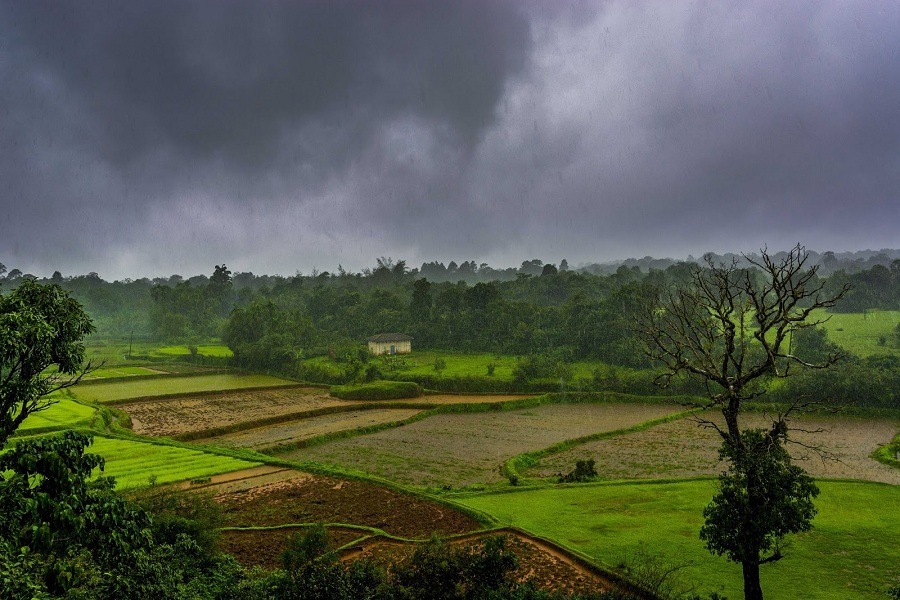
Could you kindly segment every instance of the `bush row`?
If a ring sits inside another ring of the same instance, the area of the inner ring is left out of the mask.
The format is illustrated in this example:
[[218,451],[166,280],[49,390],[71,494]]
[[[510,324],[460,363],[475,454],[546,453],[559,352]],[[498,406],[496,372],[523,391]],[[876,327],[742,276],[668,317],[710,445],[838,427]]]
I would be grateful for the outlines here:
[[330,395],[347,400],[368,400],[372,401],[398,399],[415,398],[421,396],[423,391],[421,386],[414,382],[398,381],[376,381],[360,385],[348,385],[332,386]]

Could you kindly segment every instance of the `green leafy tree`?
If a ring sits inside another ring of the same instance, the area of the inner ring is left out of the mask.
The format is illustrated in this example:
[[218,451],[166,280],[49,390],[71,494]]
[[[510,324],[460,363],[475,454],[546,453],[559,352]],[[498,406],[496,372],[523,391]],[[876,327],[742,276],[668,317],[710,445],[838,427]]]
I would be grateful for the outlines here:
[[241,365],[254,368],[288,371],[294,366],[304,348],[308,348],[315,337],[315,331],[309,318],[298,310],[285,310],[270,301],[256,300],[246,307],[235,309],[230,316],[225,326],[222,339],[234,353],[236,362]]
[[29,415],[47,408],[55,402],[49,395],[77,383],[90,367],[84,365],[85,351],[82,339],[95,330],[92,322],[79,303],[58,285],[41,285],[25,279],[13,292],[0,297],[0,447],[4,446],[7,440]]
[[68,430],[60,436],[20,442],[0,457],[0,538],[14,551],[25,557],[24,571],[34,586],[52,595],[63,595],[72,590],[102,587],[111,584],[110,572],[127,563],[133,552],[150,544],[149,521],[147,515],[114,493],[112,480],[105,478],[90,480],[92,470],[103,467],[104,460],[97,455],[84,453],[92,440],[84,434]]
[[413,289],[412,298],[410,306],[410,312],[413,319],[418,322],[428,321],[431,317],[432,305],[432,299],[430,290],[431,284],[427,279],[422,278],[415,281],[413,285]]
[[[792,464],[789,455],[778,438],[762,430],[751,429],[743,432],[740,446],[727,439],[720,452],[721,458],[729,462],[729,470],[719,476],[719,489],[710,505],[704,510],[705,524],[699,533],[710,551],[741,564],[774,562],[782,557],[782,540],[787,534],[808,531],[816,511],[812,501],[820,492],[811,477],[801,468]],[[754,485],[755,481],[764,482],[765,488]]]
[[663,387],[682,374],[700,381],[707,391],[707,398],[697,408],[721,410],[725,425],[703,418],[701,423],[718,431],[723,441],[722,456],[729,461],[729,470],[720,478],[719,490],[705,513],[707,519],[702,535],[709,549],[742,564],[746,600],[762,600],[759,566],[781,558],[782,539],[788,534],[808,530],[813,516],[812,499],[817,491],[801,468],[792,466],[783,445],[789,441],[788,418],[794,414],[813,408],[807,400],[794,400],[765,431],[741,429],[741,420],[746,402],[764,393],[768,378],[786,376],[804,368],[827,368],[841,358],[840,354],[828,354],[817,363],[790,348],[791,332],[820,325],[814,312],[834,306],[847,292],[847,287],[828,294],[816,274],[817,267],[806,267],[808,253],[799,245],[777,260],[763,250],[761,258],[745,257],[754,268],[740,269],[736,262],[717,264],[709,257],[706,268],[692,267],[687,280],[653,296],[636,317],[648,356],[666,367],[658,381]]

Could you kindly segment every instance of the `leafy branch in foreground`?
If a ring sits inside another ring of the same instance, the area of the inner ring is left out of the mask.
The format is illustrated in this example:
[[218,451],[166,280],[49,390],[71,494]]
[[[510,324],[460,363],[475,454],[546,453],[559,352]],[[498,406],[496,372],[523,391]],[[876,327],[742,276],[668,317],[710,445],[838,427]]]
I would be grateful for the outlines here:
[[92,322],[79,303],[57,285],[41,285],[26,279],[13,291],[0,297],[0,448],[29,415],[47,408],[55,402],[49,395],[76,384],[87,373],[94,369],[90,364],[84,365],[85,351],[82,339],[95,330]]

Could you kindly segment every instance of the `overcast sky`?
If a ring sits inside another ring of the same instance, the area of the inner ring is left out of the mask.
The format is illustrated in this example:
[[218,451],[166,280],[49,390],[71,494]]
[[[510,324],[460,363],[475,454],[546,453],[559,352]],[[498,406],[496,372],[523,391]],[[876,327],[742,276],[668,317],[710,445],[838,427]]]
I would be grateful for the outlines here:
[[207,273],[224,261],[232,270],[282,274],[372,266],[379,255],[405,259],[413,267],[424,261],[474,260],[502,268],[532,258],[574,264],[637,256],[680,257],[716,252],[787,248],[798,242],[818,251],[900,247],[900,2],[659,2],[340,1],[276,2],[249,1],[55,2],[0,0],[0,263],[40,275],[98,272],[105,278]]

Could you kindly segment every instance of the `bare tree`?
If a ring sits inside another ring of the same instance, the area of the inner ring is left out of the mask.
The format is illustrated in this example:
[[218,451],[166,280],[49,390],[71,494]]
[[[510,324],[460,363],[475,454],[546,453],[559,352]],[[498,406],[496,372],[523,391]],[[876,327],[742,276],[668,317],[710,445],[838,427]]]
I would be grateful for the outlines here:
[[788,377],[793,368],[828,368],[843,357],[835,352],[814,363],[794,353],[791,342],[793,331],[822,324],[827,318],[817,311],[834,306],[848,291],[847,287],[834,294],[826,294],[816,266],[807,267],[808,254],[800,244],[778,259],[763,250],[760,258],[745,256],[752,268],[740,268],[737,263],[715,264],[710,256],[705,267],[693,267],[686,281],[651,298],[638,317],[638,328],[649,357],[666,368],[656,383],[666,387],[674,377],[687,375],[705,384],[706,399],[696,404],[697,408],[721,410],[725,426],[699,416],[701,425],[715,429],[723,439],[721,454],[729,463],[729,470],[720,477],[719,491],[705,511],[706,523],[700,533],[710,550],[742,565],[746,600],[763,599],[759,578],[759,565],[780,559],[784,535],[809,529],[815,511],[811,499],[819,492],[805,471],[792,464],[784,446],[789,437],[788,417],[813,408],[815,401],[800,397],[777,414],[767,430],[742,429],[740,421],[747,402],[763,394],[770,378]]

